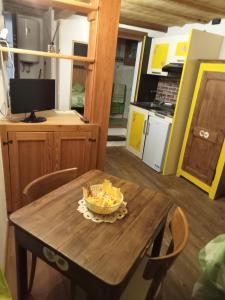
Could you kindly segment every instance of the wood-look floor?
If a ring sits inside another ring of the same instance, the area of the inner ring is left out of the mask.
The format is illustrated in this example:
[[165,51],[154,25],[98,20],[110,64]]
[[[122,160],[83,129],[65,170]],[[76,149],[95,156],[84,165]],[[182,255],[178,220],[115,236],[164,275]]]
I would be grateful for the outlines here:
[[[175,263],[168,273],[164,286],[164,300],[190,300],[194,282],[198,279],[200,270],[197,257],[200,249],[211,239],[220,234],[225,232],[225,197],[215,201],[210,200],[205,193],[184,179],[173,176],[163,176],[155,172],[123,148],[108,148],[107,160],[105,167],[105,171],[116,176],[150,187],[165,193],[172,197],[176,205],[181,206],[185,212],[189,222],[190,232],[190,236],[188,244],[185,250]],[[33,290],[31,299],[38,300],[54,300],[58,299],[63,300],[69,299],[69,282],[55,271],[43,263],[39,261]],[[144,261],[124,294],[121,300],[142,300],[145,292],[148,286],[148,282],[141,279],[141,273],[144,265]],[[13,294],[13,299],[16,299],[15,294],[16,289],[15,274],[15,258],[14,253],[13,230],[10,226],[9,235],[7,269],[7,278]],[[77,300],[83,300],[82,294]],[[166,232],[165,239],[167,243],[168,237]]]

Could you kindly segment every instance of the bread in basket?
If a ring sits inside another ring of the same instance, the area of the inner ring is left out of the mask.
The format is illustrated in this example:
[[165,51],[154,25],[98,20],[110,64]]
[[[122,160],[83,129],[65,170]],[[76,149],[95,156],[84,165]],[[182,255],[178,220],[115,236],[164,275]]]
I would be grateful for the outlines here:
[[122,203],[123,203],[123,195],[120,190],[119,188],[113,187],[111,182],[110,181],[105,179],[103,183],[90,186],[87,188],[83,188],[83,196],[87,206],[89,210],[95,213],[105,215],[111,214],[117,211]]

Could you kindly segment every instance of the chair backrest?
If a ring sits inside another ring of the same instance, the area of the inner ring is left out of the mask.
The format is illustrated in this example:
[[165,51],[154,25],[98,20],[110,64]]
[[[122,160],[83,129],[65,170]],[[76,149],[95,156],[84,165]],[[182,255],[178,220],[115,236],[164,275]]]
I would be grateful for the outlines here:
[[66,169],[50,173],[38,178],[31,182],[24,188],[23,192],[23,196],[26,203],[32,202],[33,201],[67,183],[78,177],[78,169],[76,168],[69,168],[71,169]]
[[159,289],[160,285],[164,278],[168,270],[179,255],[181,254],[187,243],[189,232],[188,227],[188,223],[184,213],[179,206],[175,211],[169,226],[172,238],[166,254],[165,256],[155,257],[150,257],[144,271],[143,275],[144,279],[153,279],[150,286],[146,300],[153,299]]

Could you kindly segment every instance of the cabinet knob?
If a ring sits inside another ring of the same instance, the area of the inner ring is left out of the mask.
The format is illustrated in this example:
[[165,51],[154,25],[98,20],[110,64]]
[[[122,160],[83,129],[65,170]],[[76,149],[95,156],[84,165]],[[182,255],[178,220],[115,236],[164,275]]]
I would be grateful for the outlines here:
[[96,142],[96,139],[94,138],[89,138],[89,141],[92,142]]

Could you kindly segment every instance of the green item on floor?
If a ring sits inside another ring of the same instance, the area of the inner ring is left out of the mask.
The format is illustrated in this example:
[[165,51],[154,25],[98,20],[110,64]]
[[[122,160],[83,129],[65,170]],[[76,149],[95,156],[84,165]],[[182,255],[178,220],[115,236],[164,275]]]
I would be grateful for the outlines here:
[[0,271],[0,300],[12,300],[12,299],[7,283],[5,278],[1,270]]
[[207,244],[204,248],[200,250],[199,255],[199,261],[201,266],[202,272],[201,276],[194,286],[193,293],[193,299],[200,300],[220,300],[225,299],[225,234],[221,234]]

